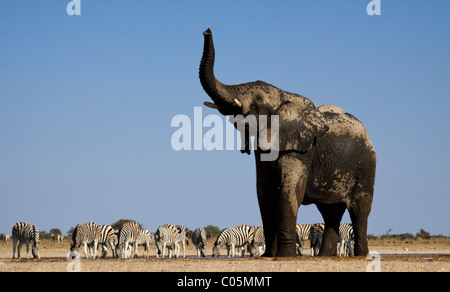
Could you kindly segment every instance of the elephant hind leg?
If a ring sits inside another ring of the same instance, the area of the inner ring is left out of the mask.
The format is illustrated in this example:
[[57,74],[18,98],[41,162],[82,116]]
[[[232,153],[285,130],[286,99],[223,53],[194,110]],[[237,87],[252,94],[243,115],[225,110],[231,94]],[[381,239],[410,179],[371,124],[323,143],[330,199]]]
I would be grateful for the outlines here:
[[361,192],[360,197],[363,198],[364,196],[368,197],[366,200],[362,199],[362,202],[355,202],[348,208],[353,226],[355,242],[354,251],[354,256],[367,256],[368,252],[369,252],[368,248],[367,229],[368,222],[368,218],[370,211],[370,205],[367,201],[371,201],[371,195],[362,193]]
[[339,204],[327,205],[317,205],[318,208],[325,222],[325,226],[322,243],[321,248],[320,246],[319,256],[337,256],[337,245],[339,234],[339,226],[343,215],[346,209],[346,205],[343,203],[337,203]]
[[351,200],[348,209],[353,226],[355,241],[354,252],[355,256],[365,256],[369,253],[368,246],[367,233],[368,217],[370,212],[373,198],[375,178],[376,160],[374,152],[372,157],[360,163],[357,174],[356,182],[351,194]]
[[354,251],[354,255],[357,256],[367,256],[368,252],[369,252],[368,248],[367,229],[367,222],[368,216],[358,216],[358,217],[350,215],[353,225],[355,240]]
[[351,201],[348,209],[353,226],[355,241],[354,252],[355,256],[367,256],[368,252],[368,245],[367,232],[368,218],[371,208],[373,198],[375,171],[374,167],[369,171],[361,172],[367,174],[363,177],[359,177],[352,193]]

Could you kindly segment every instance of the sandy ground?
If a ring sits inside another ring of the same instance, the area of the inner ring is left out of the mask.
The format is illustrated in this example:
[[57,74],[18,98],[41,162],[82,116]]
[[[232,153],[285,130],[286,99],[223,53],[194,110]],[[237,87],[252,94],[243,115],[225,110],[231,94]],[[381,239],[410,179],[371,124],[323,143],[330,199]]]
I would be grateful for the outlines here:
[[[213,258],[209,257],[197,259],[195,250],[192,244],[186,248],[186,258],[170,259],[155,258],[155,249],[150,250],[150,258],[146,259],[142,258],[143,247],[140,248],[140,259],[114,259],[110,258],[93,260],[83,258],[79,260],[66,259],[69,251],[69,242],[54,244],[45,240],[41,242],[40,252],[41,260],[29,259],[12,260],[12,244],[0,243],[0,272],[21,272],[26,271],[47,272],[81,271],[85,272],[126,271],[141,272],[145,271],[152,272],[290,272],[313,271],[359,271],[363,272],[368,270],[385,272],[398,271],[405,271],[450,272],[450,239],[397,241],[381,240],[369,240],[370,252],[375,252],[376,256],[371,258],[357,257],[326,258],[305,256],[293,258],[251,258],[247,257],[241,258]],[[208,255],[211,255],[212,243],[207,248]],[[26,247],[22,246],[22,256],[26,255]],[[222,249],[222,255],[226,255],[226,250]]]

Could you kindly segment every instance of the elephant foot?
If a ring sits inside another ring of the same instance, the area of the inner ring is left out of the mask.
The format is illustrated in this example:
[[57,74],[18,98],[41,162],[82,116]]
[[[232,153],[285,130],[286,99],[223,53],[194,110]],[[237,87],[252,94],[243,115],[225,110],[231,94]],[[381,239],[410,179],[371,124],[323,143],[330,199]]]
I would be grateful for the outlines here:
[[366,257],[368,254],[369,253],[368,248],[355,248],[354,253],[355,256],[361,256]]
[[319,252],[318,256],[323,257],[337,257],[337,253],[328,252],[324,251],[326,252]]
[[275,254],[273,254],[270,252],[266,251],[265,253],[260,256],[263,257],[275,257]]
[[278,250],[276,254],[276,257],[296,257],[297,255],[295,251],[294,249],[294,251],[288,250]]
[[336,245],[328,246],[328,249],[327,246],[324,244],[322,244],[322,247],[318,255],[318,256],[329,257],[337,257],[337,252]]

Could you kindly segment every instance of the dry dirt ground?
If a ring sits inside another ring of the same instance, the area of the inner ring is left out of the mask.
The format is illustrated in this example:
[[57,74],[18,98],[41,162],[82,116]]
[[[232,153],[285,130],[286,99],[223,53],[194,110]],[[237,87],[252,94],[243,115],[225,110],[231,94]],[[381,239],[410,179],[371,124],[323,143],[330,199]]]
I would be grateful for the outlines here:
[[[195,250],[192,244],[187,247],[186,258],[170,259],[156,259],[154,249],[150,251],[150,258],[146,259],[142,258],[143,247],[139,250],[141,258],[135,259],[114,259],[110,258],[93,260],[89,259],[73,260],[67,258],[69,250],[69,242],[54,244],[46,240],[41,241],[40,252],[41,260],[26,259],[26,246],[22,246],[22,255],[25,259],[12,259],[12,243],[6,243],[0,242],[0,272],[22,272],[26,271],[49,272],[81,271],[86,272],[108,271],[163,272],[270,272],[333,271],[353,271],[364,272],[368,270],[376,270],[384,272],[399,271],[405,271],[450,272],[450,239],[433,239],[429,240],[398,241],[386,240],[369,240],[370,252],[377,252],[380,256],[370,258],[360,257],[323,258],[306,256],[291,258],[233,258],[229,259],[224,257],[216,258],[211,258],[212,243],[207,248],[208,257],[197,259]],[[227,250],[223,249],[220,254],[225,255]]]

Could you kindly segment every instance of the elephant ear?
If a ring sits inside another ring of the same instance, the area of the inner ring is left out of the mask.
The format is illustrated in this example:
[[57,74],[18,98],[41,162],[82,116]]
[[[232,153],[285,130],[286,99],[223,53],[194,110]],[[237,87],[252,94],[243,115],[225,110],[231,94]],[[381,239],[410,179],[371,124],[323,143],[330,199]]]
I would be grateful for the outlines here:
[[302,96],[295,95],[284,102],[276,113],[279,115],[279,149],[282,151],[295,150],[293,151],[305,152],[309,150],[316,142],[320,138],[328,131],[329,127],[328,127],[325,119],[316,106],[308,99]]

